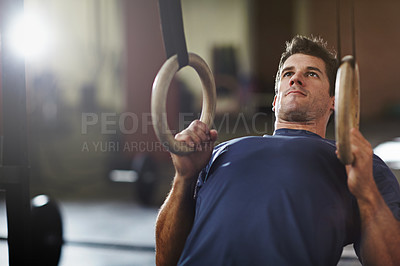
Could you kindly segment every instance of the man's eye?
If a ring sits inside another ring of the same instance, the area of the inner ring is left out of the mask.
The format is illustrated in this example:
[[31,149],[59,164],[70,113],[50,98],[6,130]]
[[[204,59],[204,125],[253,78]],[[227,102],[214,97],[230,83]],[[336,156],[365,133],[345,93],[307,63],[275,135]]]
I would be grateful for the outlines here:
[[292,74],[292,72],[287,72],[283,73],[282,77],[290,77]]
[[319,77],[319,75],[317,73],[313,72],[309,72],[308,75],[314,77]]

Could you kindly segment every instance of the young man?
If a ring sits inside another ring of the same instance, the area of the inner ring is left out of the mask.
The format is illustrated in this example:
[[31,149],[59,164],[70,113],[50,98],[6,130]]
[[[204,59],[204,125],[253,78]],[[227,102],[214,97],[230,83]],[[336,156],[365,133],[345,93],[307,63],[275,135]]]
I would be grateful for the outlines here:
[[361,261],[366,265],[400,265],[400,189],[395,177],[384,163],[373,154],[371,146],[358,130],[351,129],[351,148],[355,159],[353,164],[345,167],[338,159],[334,142],[325,139],[326,126],[334,108],[333,90],[337,68],[336,58],[326,48],[322,40],[297,36],[287,44],[287,49],[282,55],[276,80],[276,95],[273,103],[276,119],[274,136],[238,138],[221,144],[212,151],[213,144],[217,138],[217,132],[199,121],[194,121],[187,129],[176,135],[176,139],[198,147],[196,152],[186,156],[172,155],[176,173],[171,191],[160,211],[156,227],[156,263],[160,265],[337,265],[344,245],[353,243]]

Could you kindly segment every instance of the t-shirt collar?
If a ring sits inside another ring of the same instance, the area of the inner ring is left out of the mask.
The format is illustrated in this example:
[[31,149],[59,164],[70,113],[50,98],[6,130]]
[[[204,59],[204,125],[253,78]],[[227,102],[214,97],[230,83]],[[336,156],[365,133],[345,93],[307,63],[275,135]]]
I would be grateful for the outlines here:
[[313,137],[322,138],[322,137],[315,133],[305,130],[295,129],[281,128],[275,130],[273,135],[277,135],[296,136],[308,136]]

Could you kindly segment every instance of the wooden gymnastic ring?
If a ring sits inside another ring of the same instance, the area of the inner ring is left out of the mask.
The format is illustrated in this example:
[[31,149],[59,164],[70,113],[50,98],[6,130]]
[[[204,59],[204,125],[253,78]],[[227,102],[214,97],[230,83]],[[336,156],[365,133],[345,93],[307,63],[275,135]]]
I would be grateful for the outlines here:
[[352,56],[345,56],[342,60],[342,62],[338,70],[335,87],[335,132],[339,158],[343,164],[350,164],[355,160],[351,151],[350,134],[351,128],[359,128],[360,89],[359,74],[359,70],[357,64]]
[[[179,155],[183,155],[194,151],[194,148],[187,146],[184,142],[176,141],[171,132],[168,126],[167,120],[166,109],[167,92],[171,81],[179,69],[178,59],[176,55],[174,55],[165,62],[159,71],[153,83],[151,104],[152,120],[156,135],[160,141],[168,151]],[[202,82],[203,99],[202,106],[202,111],[200,121],[204,122],[210,128],[212,127],[216,106],[216,89],[213,75],[210,69],[204,60],[199,56],[193,53],[189,53],[189,66],[196,70]]]

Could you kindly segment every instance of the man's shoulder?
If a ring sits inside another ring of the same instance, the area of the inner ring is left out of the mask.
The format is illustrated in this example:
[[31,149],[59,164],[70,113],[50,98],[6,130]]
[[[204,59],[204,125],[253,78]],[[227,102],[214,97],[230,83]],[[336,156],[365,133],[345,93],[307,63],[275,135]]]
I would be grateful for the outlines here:
[[224,141],[215,146],[214,150],[217,150],[222,148],[223,147],[229,146],[242,141],[245,141],[257,139],[259,140],[264,138],[260,136],[244,136],[242,137],[235,138],[228,140]]

